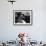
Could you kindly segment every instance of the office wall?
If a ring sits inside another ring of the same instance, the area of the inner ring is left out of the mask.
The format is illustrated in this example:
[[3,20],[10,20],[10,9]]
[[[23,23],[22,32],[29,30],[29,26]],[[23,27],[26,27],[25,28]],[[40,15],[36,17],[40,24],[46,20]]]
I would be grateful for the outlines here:
[[[16,38],[18,33],[21,32],[25,32],[31,35],[30,37],[34,40],[40,41],[41,40],[45,41],[46,39],[46,1],[44,0],[16,0],[16,2],[12,5],[11,3],[6,0],[0,0],[0,42],[2,40],[6,40],[4,41],[9,40],[15,40],[15,38]],[[13,10],[33,10],[33,22],[32,26],[14,26],[13,23]]]

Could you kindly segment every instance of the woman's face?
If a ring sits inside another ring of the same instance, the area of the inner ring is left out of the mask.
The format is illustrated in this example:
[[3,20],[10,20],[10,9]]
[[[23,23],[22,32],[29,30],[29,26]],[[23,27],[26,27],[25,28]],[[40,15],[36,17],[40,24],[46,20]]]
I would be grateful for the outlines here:
[[19,19],[18,17],[18,22],[22,23],[22,21],[24,17],[23,15],[20,15]]

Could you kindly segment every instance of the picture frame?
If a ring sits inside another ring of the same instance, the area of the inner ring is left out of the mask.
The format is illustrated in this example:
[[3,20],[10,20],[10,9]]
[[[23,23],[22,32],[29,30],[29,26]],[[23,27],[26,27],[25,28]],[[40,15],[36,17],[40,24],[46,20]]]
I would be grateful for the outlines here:
[[32,25],[33,23],[33,14],[32,10],[13,10],[13,25]]

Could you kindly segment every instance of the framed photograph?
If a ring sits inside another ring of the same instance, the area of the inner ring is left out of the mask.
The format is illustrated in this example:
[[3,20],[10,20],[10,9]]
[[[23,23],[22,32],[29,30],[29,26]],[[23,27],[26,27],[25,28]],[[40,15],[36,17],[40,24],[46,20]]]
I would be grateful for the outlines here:
[[28,24],[32,25],[32,10],[13,10],[13,24],[16,25],[30,25]]

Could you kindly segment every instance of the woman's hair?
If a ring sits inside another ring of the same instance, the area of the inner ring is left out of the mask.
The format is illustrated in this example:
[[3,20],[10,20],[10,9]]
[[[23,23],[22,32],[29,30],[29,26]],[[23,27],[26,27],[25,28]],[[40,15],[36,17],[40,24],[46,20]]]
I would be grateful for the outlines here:
[[16,15],[15,18],[15,22],[17,23],[20,16],[21,16],[21,12],[16,12],[15,15]]

